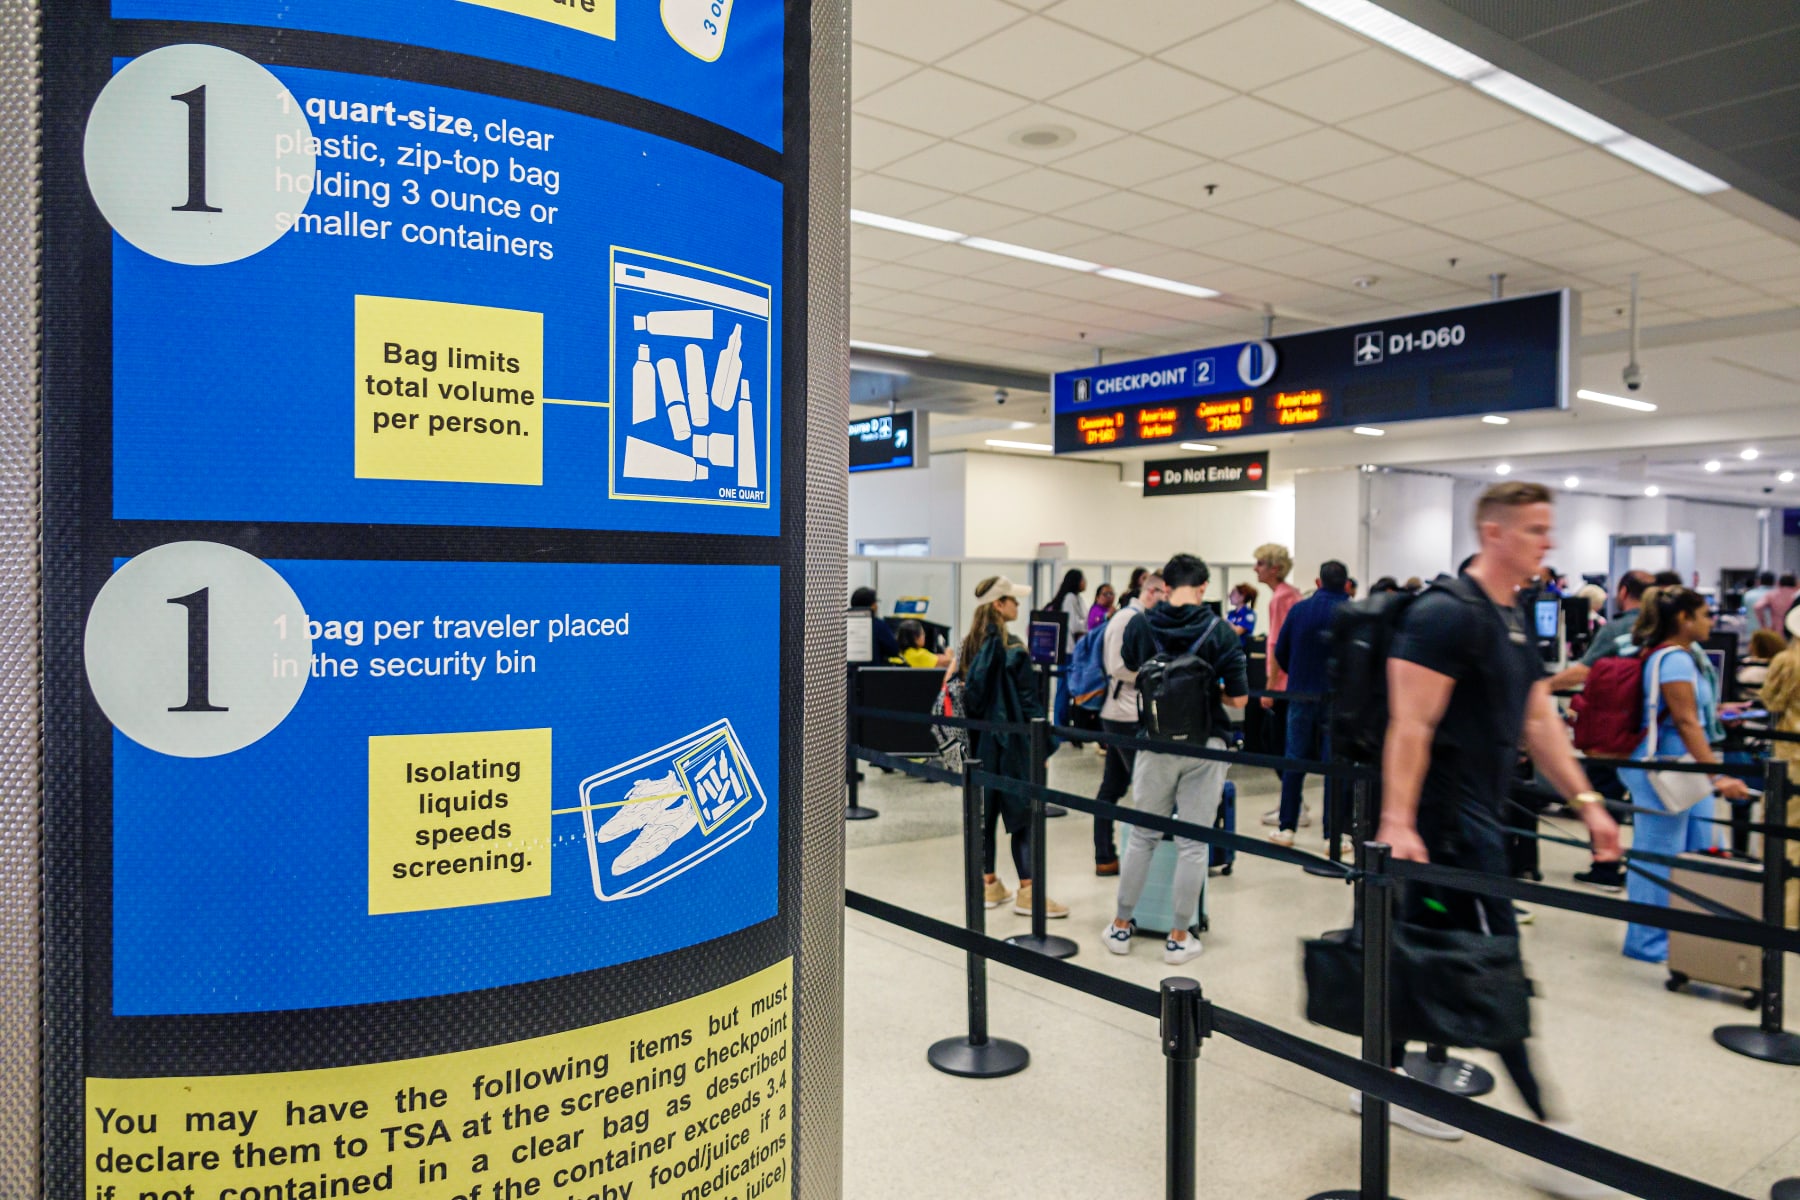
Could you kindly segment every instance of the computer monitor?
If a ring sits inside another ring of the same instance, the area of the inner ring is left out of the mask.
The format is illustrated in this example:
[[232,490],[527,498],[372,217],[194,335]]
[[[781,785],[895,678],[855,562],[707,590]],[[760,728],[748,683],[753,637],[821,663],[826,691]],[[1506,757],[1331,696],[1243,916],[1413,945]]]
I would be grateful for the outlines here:
[[1554,664],[1560,662],[1564,648],[1561,643],[1562,610],[1560,600],[1554,596],[1534,600],[1532,616],[1541,654],[1546,662]]
[[1067,638],[1068,614],[1061,610],[1034,610],[1030,615],[1027,638],[1027,647],[1033,662],[1041,666],[1061,666],[1064,661],[1064,650]]
[[1701,648],[1716,672],[1720,690],[1719,701],[1730,701],[1737,697],[1736,675],[1739,656],[1739,644],[1736,634],[1716,633],[1701,642]]
[[898,616],[920,616],[925,614],[929,607],[929,599],[925,597],[901,597],[893,603],[893,613]]

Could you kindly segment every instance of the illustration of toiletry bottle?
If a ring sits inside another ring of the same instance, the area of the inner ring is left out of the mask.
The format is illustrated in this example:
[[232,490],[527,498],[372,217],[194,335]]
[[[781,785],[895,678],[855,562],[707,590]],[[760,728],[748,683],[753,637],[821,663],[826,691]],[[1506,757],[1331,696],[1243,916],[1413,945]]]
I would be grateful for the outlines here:
[[640,344],[632,373],[631,396],[632,424],[639,424],[653,419],[656,414],[656,380],[655,369],[650,357],[650,350],[648,344]]

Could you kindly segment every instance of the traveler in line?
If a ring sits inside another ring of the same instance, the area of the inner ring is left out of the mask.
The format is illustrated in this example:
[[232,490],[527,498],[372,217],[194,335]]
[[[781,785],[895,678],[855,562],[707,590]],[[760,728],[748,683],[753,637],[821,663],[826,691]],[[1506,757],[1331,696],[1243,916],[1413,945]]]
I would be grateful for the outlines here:
[[[1162,575],[1147,572],[1141,580],[1139,596],[1117,612],[1101,631],[1103,664],[1109,680],[1108,691],[1099,713],[1101,727],[1105,732],[1129,737],[1138,733],[1138,704],[1135,673],[1124,666],[1123,643],[1127,628],[1150,608],[1154,608],[1168,596]],[[1134,750],[1114,745],[1106,745],[1102,782],[1095,798],[1100,803],[1120,804],[1129,797],[1134,761]],[[1096,817],[1094,823],[1095,875],[1116,876],[1120,869],[1112,819]]]
[[1757,601],[1755,610],[1760,627],[1786,633],[1788,613],[1800,595],[1800,587],[1794,573],[1780,575],[1776,586]]
[[1240,644],[1248,651],[1256,626],[1256,592],[1253,584],[1241,583],[1232,588],[1229,597],[1230,608],[1227,617],[1228,622],[1239,636]]
[[[1800,734],[1800,641],[1795,641],[1772,659],[1758,702],[1769,712],[1769,725],[1781,732]],[[1772,753],[1788,765],[1790,783],[1800,779],[1800,741],[1776,741]],[[1793,875],[1800,876],[1800,839],[1789,839],[1787,843],[1788,857],[1794,868]],[[1796,912],[1794,893],[1789,891],[1788,924],[1790,928],[1800,922],[1800,912]],[[1788,824],[1794,824],[1799,814],[1790,800]]]
[[1767,679],[1772,661],[1788,648],[1788,640],[1783,634],[1773,630],[1757,629],[1751,636],[1746,658],[1737,670],[1735,678],[1740,694],[1752,699],[1758,696]]
[[[965,713],[970,719],[1000,723],[1022,722],[1043,716],[1036,668],[1021,640],[1007,632],[1007,624],[1017,619],[1030,592],[1002,575],[982,579],[974,593],[978,606],[952,669],[963,678]],[[997,907],[1011,896],[1015,913],[1031,913],[1030,805],[1025,797],[1011,791],[987,790],[984,829],[984,874],[986,906]],[[973,754],[990,772],[1020,781],[1031,779],[1030,742],[1026,734],[973,731]],[[1016,896],[997,877],[997,825],[1003,820],[1011,841],[1011,852],[1020,883]],[[1047,900],[1046,911],[1049,917],[1067,917],[1067,908]]]
[[[1065,574],[1057,590],[1046,607],[1049,611],[1061,612],[1064,616],[1064,641],[1061,654],[1065,662],[1074,650],[1075,644],[1087,631],[1086,619],[1087,609],[1082,596],[1086,588],[1085,575],[1078,569],[1070,568]],[[1058,726],[1070,726],[1076,710],[1072,709],[1066,678],[1059,677],[1056,682],[1053,712],[1053,723]],[[1060,739],[1053,739],[1053,749],[1061,744]]]
[[873,656],[869,661],[880,664],[889,662],[900,654],[900,647],[893,629],[880,617],[877,594],[874,588],[865,586],[854,589],[850,602],[850,609],[867,609],[872,613],[873,645]]
[[[1680,760],[1686,754],[1696,763],[1719,764],[1712,743],[1723,740],[1717,685],[1695,646],[1711,634],[1713,619],[1704,595],[1683,587],[1656,588],[1647,593],[1636,636],[1646,655],[1643,676],[1646,739],[1632,758]],[[1671,856],[1712,847],[1714,803],[1710,794],[1687,808],[1666,801],[1659,789],[1674,797],[1674,787],[1686,779],[1627,768],[1619,772],[1638,808],[1667,811],[1637,813],[1634,820],[1633,851]],[[1628,925],[1623,951],[1627,957],[1653,963],[1666,962],[1669,937],[1664,929],[1635,924]],[[1627,898],[1638,903],[1667,906],[1667,890],[1634,871],[1627,882]],[[1744,781],[1726,775],[1712,778],[1715,793],[1729,800],[1747,800],[1750,794]],[[1659,876],[1665,867],[1651,867]]]
[[1372,584],[1369,592],[1370,596],[1400,592],[1402,588],[1394,576],[1382,576]]
[[[1214,750],[1224,750],[1225,706],[1244,708],[1248,698],[1245,654],[1232,628],[1201,603],[1211,573],[1202,559],[1186,553],[1174,555],[1161,572],[1169,597],[1128,624],[1122,635],[1121,657],[1124,670],[1137,673],[1153,657],[1193,655],[1210,663],[1221,688],[1206,704],[1211,733],[1204,745]],[[1139,750],[1133,763],[1131,808],[1166,817],[1176,813],[1184,822],[1211,827],[1217,815],[1227,771],[1226,762]],[[1164,962],[1176,966],[1198,957],[1203,947],[1191,931],[1208,871],[1210,853],[1207,843],[1177,836],[1178,859],[1172,887],[1172,920],[1164,948]],[[1132,825],[1121,862],[1117,917],[1101,931],[1106,947],[1115,954],[1129,953],[1134,935],[1134,911],[1141,897],[1160,832]]]
[[[1267,543],[1254,550],[1254,570],[1257,580],[1271,590],[1266,645],[1272,648],[1278,640],[1282,625],[1291,609],[1301,598],[1298,590],[1286,580],[1293,567],[1292,554],[1281,544]],[[1265,695],[1260,701],[1260,718],[1257,724],[1260,744],[1251,747],[1271,756],[1282,755],[1286,721],[1286,703]],[[1285,675],[1270,653],[1266,662],[1266,691],[1283,692],[1287,686]],[[1264,825],[1278,824],[1279,808],[1266,812],[1261,819]],[[1303,812],[1301,824],[1310,824],[1310,816]]]
[[1090,633],[1103,624],[1117,611],[1114,588],[1110,584],[1101,583],[1096,590],[1094,602],[1087,613],[1086,628]]
[[[1552,543],[1553,495],[1539,484],[1510,482],[1487,488],[1477,503],[1475,518],[1481,549],[1463,576],[1441,578],[1404,613],[1388,659],[1389,719],[1384,741],[1382,810],[1377,839],[1391,846],[1394,857],[1506,876],[1505,805],[1520,745],[1587,826],[1597,855],[1609,861],[1619,857],[1619,829],[1582,771],[1551,696],[1532,622],[1517,597],[1520,585],[1536,573]],[[1415,925],[1516,936],[1518,924],[1510,901],[1424,884],[1410,884],[1401,893],[1401,919]],[[1523,1042],[1499,1049],[1501,1059],[1533,1114],[1541,1121],[1552,1121]],[[1557,1196],[1613,1195],[1562,1169],[1538,1163],[1534,1185]],[[1427,1135],[1454,1141],[1461,1131],[1396,1106],[1389,1110],[1395,1123]],[[1403,1046],[1395,1046],[1395,1066],[1402,1060]]]
[[1142,580],[1149,573],[1147,568],[1137,567],[1131,571],[1126,589],[1120,598],[1120,605],[1123,606],[1138,598],[1140,593]]
[[1773,572],[1763,571],[1758,576],[1755,585],[1745,592],[1742,599],[1742,611],[1749,617],[1752,629],[1768,628],[1761,624],[1761,617],[1756,610],[1759,603],[1775,587],[1777,580]]
[[896,637],[901,653],[889,660],[891,664],[919,668],[930,668],[948,665],[951,660],[948,655],[940,655],[924,647],[925,632],[921,623],[911,618],[900,622],[896,630]]
[[[1291,609],[1271,654],[1287,676],[1292,697],[1287,701],[1286,756],[1295,760],[1322,760],[1329,756],[1329,732],[1325,706],[1319,699],[1301,699],[1301,695],[1322,696],[1328,688],[1332,625],[1340,606],[1347,601],[1347,569],[1341,561],[1329,560],[1321,565],[1314,593]],[[1284,774],[1277,827],[1268,840],[1291,847],[1302,809],[1305,772],[1291,769]],[[1331,780],[1327,777],[1326,837],[1332,832]]]

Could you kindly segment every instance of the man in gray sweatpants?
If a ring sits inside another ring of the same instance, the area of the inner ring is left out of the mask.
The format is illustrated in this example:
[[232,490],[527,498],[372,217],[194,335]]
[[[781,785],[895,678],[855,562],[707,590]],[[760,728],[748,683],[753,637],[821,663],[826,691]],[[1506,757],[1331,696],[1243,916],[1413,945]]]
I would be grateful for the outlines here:
[[[1210,661],[1220,682],[1220,695],[1212,700],[1211,729],[1221,732],[1226,726],[1225,707],[1244,708],[1248,691],[1246,661],[1237,633],[1201,602],[1209,579],[1208,567],[1197,555],[1177,554],[1162,571],[1170,597],[1132,622],[1125,632],[1122,660],[1133,671],[1159,653],[1175,656],[1191,653]],[[1160,816],[1176,815],[1185,822],[1210,828],[1217,814],[1228,764],[1178,755],[1139,751],[1135,757],[1130,808]],[[1189,934],[1207,875],[1209,848],[1203,841],[1177,837],[1178,863],[1173,883],[1173,920],[1164,949],[1164,962],[1176,966],[1200,955],[1201,943]],[[1121,861],[1117,916],[1101,933],[1108,950],[1122,955],[1130,951],[1134,928],[1132,917],[1141,896],[1160,832],[1131,825]],[[1206,743],[1210,749],[1224,750],[1224,739],[1215,736]]]

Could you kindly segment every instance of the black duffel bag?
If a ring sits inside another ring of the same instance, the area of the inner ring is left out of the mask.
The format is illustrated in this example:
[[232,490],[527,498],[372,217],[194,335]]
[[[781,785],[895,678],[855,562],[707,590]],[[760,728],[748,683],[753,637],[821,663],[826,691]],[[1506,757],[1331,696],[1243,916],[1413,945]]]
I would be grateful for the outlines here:
[[[1396,1042],[1414,1041],[1447,1046],[1499,1049],[1529,1038],[1531,983],[1525,974],[1517,936],[1432,928],[1396,922],[1393,928],[1391,1034]],[[1314,1023],[1359,1037],[1363,1031],[1363,950],[1360,928],[1332,931],[1303,943],[1303,967],[1307,989],[1306,1018]]]

